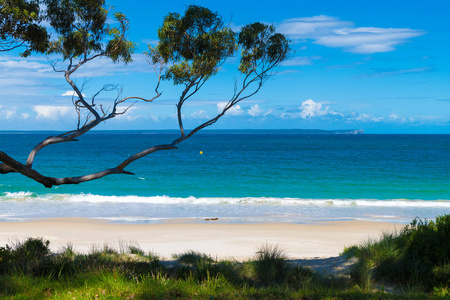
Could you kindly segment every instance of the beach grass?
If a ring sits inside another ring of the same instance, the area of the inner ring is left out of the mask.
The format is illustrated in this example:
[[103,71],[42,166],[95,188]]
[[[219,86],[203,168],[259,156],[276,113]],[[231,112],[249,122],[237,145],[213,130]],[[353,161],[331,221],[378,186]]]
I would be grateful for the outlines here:
[[411,222],[409,226],[404,227],[401,231],[383,234],[378,240],[369,240],[358,246],[353,246],[345,249],[343,254],[358,259],[351,271],[351,277],[363,288],[370,288],[375,283],[387,284],[403,291],[410,292],[433,292],[442,296],[450,298],[450,215],[437,216],[435,221],[422,220],[417,218]]
[[[0,298],[13,299],[242,299],[406,299],[443,298],[447,296],[443,288],[427,291],[423,289],[398,289],[392,293],[365,285],[348,276],[333,276],[326,274],[317,273],[310,269],[294,264],[287,260],[287,254],[279,247],[266,244],[259,248],[252,259],[242,262],[227,260],[215,260],[211,256],[191,250],[178,254],[172,261],[162,261],[153,253],[146,254],[137,246],[123,246],[118,250],[107,245],[95,248],[88,254],[76,254],[71,243],[62,248],[56,253],[50,253],[49,242],[41,238],[30,238],[0,248]],[[359,257],[363,247],[356,247],[351,251]]]

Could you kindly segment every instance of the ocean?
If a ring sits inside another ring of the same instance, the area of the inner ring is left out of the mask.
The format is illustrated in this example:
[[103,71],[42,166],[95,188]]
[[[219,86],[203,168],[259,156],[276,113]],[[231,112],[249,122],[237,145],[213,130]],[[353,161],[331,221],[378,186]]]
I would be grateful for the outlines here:
[[[114,175],[78,185],[61,186],[48,189],[19,174],[0,175],[0,221],[20,221],[39,218],[72,217],[84,217],[123,223],[156,223],[171,219],[190,219],[201,222],[208,218],[217,218],[223,222],[275,222],[308,223],[317,221],[366,220],[408,223],[415,217],[432,219],[439,215],[450,213],[450,135],[305,134],[288,131],[218,131],[204,131],[180,144],[179,149],[154,153],[130,165],[127,169],[137,175]],[[152,145],[171,142],[177,135],[169,131],[125,131],[105,132],[99,131],[83,135],[78,142],[52,145],[43,149],[36,158],[34,168],[45,175],[56,177],[83,175],[116,166],[127,157]],[[40,141],[51,134],[48,132],[1,132],[0,137],[0,150],[20,161],[25,161],[30,150]]]

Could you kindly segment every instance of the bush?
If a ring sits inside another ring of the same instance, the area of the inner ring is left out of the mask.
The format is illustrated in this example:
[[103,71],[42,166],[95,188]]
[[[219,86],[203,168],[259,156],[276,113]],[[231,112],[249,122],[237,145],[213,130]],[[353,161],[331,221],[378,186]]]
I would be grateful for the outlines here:
[[287,257],[284,251],[277,246],[279,245],[271,246],[266,244],[260,247],[256,253],[256,258],[253,263],[256,276],[259,281],[265,285],[279,284],[284,281],[287,276],[289,272],[289,265],[287,261]]
[[350,271],[350,275],[354,282],[360,287],[364,290],[368,290],[372,287],[373,273],[373,265],[371,261],[367,256],[362,253],[365,251],[361,251],[360,254],[361,255],[356,263],[351,267]]
[[361,279],[371,274],[366,272],[372,268],[365,268],[365,265],[369,266],[373,266],[372,270],[373,278],[391,283],[403,285],[407,287],[412,286],[422,286],[429,290],[435,286],[448,285],[450,282],[450,215],[437,216],[435,221],[422,220],[418,218],[414,220],[399,233],[391,234],[384,234],[382,238],[378,241],[361,246],[356,249],[352,247],[348,249],[345,253],[358,257],[359,261],[355,267],[352,274],[354,279],[364,286],[364,282],[369,282],[367,278],[361,281]]
[[420,259],[429,267],[444,264],[449,261],[450,247],[450,215],[445,215],[443,216],[438,216],[435,221],[424,221],[417,218],[407,227],[404,230],[401,237],[405,248],[405,257],[413,259]]
[[215,261],[209,255],[192,250],[189,250],[185,252],[177,255],[174,255],[174,259],[175,257],[179,263],[187,265],[192,265],[190,266],[196,265],[200,263],[210,263]]
[[43,238],[29,238],[22,242],[18,242],[13,246],[12,255],[15,260],[26,261],[33,261],[41,259],[50,253],[49,245],[50,243],[47,239],[45,242]]
[[144,256],[145,254],[145,252],[137,245],[131,245],[128,247],[129,253],[137,255]]
[[5,274],[8,269],[8,265],[11,259],[11,249],[9,245],[4,246],[6,247],[0,247],[0,274]]
[[49,241],[42,238],[28,238],[22,242],[17,240],[11,246],[7,245],[0,248],[0,270],[3,274],[8,272],[16,269],[25,272],[34,272],[41,260],[50,254]]

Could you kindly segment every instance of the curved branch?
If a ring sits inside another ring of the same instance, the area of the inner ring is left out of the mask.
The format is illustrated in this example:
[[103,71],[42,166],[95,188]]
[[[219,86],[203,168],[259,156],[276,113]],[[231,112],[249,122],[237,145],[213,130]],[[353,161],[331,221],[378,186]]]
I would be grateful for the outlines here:
[[29,166],[23,164],[10,157],[5,153],[0,151],[0,159],[4,164],[25,176],[30,178],[44,185],[45,187],[50,188],[54,186],[70,184],[76,184],[102,178],[102,177],[113,174],[130,174],[134,175],[134,173],[124,170],[125,167],[136,160],[156,151],[177,149],[177,147],[170,145],[157,145],[140,152],[128,158],[116,167],[104,170],[96,173],[75,177],[69,177],[57,178],[44,176]]
[[54,184],[54,178],[44,176],[31,168],[17,161],[10,157],[5,153],[0,151],[0,161],[1,161],[18,172],[42,184],[46,187],[52,187]]
[[27,159],[26,166],[31,168],[37,153],[45,147],[49,145],[66,142],[76,141],[76,138],[82,135],[90,130],[96,126],[104,120],[102,119],[96,120],[88,124],[77,130],[70,131],[62,134],[58,136],[51,136],[47,138],[43,141],[36,145],[30,153]]
[[[199,131],[207,127],[212,125],[218,121],[227,111],[240,102],[258,93],[261,88],[268,79],[272,74],[268,74],[279,62],[275,62],[263,68],[259,74],[256,69],[251,70],[245,77],[243,81],[241,90],[238,91],[237,84],[235,85],[234,90],[234,94],[232,98],[228,101],[226,105],[221,112],[215,117],[203,123],[192,130],[186,136],[182,136],[174,141],[172,144],[175,145],[189,138]],[[256,85],[255,89],[246,95],[242,95],[254,82]]]
[[8,40],[1,40],[0,43],[0,52],[7,52],[13,50],[22,46],[25,44],[25,40],[20,42],[11,38]]
[[157,95],[150,99],[147,99],[142,97],[132,96],[126,97],[120,100],[121,102],[121,103],[126,101],[130,99],[134,99],[141,100],[145,102],[151,102],[160,96],[161,96],[162,93],[158,92]]
[[[96,119],[88,123],[88,119],[82,127],[72,131],[67,132],[58,136],[53,136],[49,137],[35,146],[28,156],[26,166],[31,167],[38,152],[49,145],[65,142],[76,141],[76,138],[86,133],[101,123],[118,115],[115,110],[108,115],[105,113],[101,118],[99,115],[84,99],[80,91],[70,78],[68,72],[66,72],[66,79],[76,92],[84,107],[88,108],[90,112],[94,114]],[[147,102],[151,102],[162,95],[158,90],[161,78],[159,73],[156,89],[155,87],[156,96],[150,99],[134,96],[127,97],[120,100],[115,99],[114,108],[116,108],[118,104],[122,103],[130,99],[138,99]],[[0,174],[15,172],[13,168],[0,164]],[[107,88],[103,87],[100,91],[93,96],[93,101],[98,94]],[[125,113],[134,103],[120,114]]]
[[17,173],[17,171],[11,167],[3,163],[0,163],[0,174]]
[[157,145],[150,148],[144,150],[130,157],[121,163],[117,168],[122,170],[131,163],[151,153],[162,150],[171,150],[178,149],[178,148],[171,144],[166,144],[164,145]]
[[96,110],[90,105],[86,102],[81,92],[75,84],[70,78],[70,76],[71,72],[65,72],[65,78],[66,80],[71,86],[76,93],[79,99],[86,108],[94,115],[96,120],[100,119],[100,116]]

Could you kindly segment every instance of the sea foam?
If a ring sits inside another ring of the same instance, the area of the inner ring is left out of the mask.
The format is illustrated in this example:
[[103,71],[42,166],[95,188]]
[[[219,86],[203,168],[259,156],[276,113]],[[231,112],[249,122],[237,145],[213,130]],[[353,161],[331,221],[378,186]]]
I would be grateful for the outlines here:
[[450,208],[450,200],[421,200],[397,199],[317,199],[262,197],[196,197],[192,196],[188,197],[152,196],[148,197],[131,195],[123,196],[111,196],[79,193],[81,194],[39,194],[28,192],[7,192],[0,195],[0,201],[23,201],[46,202],[51,201],[64,202],[108,203],[122,203],[176,205],[232,205],[259,206],[263,205],[272,206],[296,206],[345,207],[353,207],[357,206],[364,207],[397,207]]

